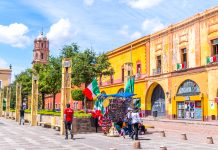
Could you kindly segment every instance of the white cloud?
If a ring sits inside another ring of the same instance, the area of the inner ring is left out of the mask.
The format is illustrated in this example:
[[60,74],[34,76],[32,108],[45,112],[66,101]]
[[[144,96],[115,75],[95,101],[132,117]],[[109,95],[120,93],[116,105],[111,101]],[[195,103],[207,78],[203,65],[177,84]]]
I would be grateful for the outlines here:
[[0,43],[8,44],[14,47],[19,47],[19,48],[27,46],[30,42],[30,38],[26,35],[25,35],[28,31],[28,27],[23,24],[19,23],[14,23],[7,26],[1,25],[0,26]]
[[[61,19],[57,22],[52,25],[51,26],[48,33],[46,34],[48,35],[46,35],[50,42],[50,44],[52,48],[57,47],[55,48],[60,48],[60,46],[62,46],[67,42],[71,40],[72,40],[73,36],[76,34],[74,30],[73,32],[72,29],[71,23],[69,19],[62,19],[64,18]],[[61,44],[63,45],[60,45]]]
[[155,19],[147,19],[143,21],[142,26],[142,30],[147,34],[149,34],[160,30],[164,28],[166,26],[162,23],[161,22],[158,18],[153,18]]
[[0,68],[3,68],[8,67],[9,69],[9,66],[5,60],[1,58],[0,59]]
[[84,0],[84,4],[88,6],[89,6],[93,5],[94,1],[95,0]]
[[138,9],[143,9],[150,8],[154,6],[159,4],[162,0],[123,0],[123,2],[130,6],[130,7]]
[[131,39],[135,39],[134,40],[139,38],[143,36],[142,35],[140,32],[137,31],[135,32],[131,35]]
[[141,37],[141,33],[137,31],[131,34],[129,30],[129,26],[128,25],[124,25],[119,31],[119,34],[123,35],[123,36],[132,40],[133,40],[137,39]]

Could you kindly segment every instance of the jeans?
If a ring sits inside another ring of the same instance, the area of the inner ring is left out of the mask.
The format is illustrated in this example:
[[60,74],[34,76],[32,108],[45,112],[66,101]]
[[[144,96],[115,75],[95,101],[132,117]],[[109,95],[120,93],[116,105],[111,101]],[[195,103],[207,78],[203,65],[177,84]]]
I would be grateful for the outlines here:
[[128,134],[131,135],[132,131],[132,124],[130,123],[128,123]]
[[68,131],[69,129],[71,136],[71,140],[73,138],[73,134],[71,129],[72,123],[72,122],[65,121],[65,125],[66,137],[67,140],[68,136]]
[[134,139],[134,134],[135,136],[135,140],[138,140],[138,129],[139,131],[138,125],[140,124],[136,123],[134,125],[133,123],[134,130],[131,136],[132,139]]
[[20,124],[19,122],[20,126],[22,124],[23,126],[25,121],[24,116],[20,116]]

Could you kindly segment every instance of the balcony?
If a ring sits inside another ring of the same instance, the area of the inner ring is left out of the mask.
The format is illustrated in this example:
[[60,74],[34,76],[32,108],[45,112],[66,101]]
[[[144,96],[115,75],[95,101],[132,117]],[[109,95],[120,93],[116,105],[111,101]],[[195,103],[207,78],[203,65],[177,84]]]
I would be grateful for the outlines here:
[[218,54],[213,56],[208,56],[206,59],[207,64],[211,64],[218,63]]
[[187,68],[187,63],[185,62],[181,63],[177,63],[177,70],[182,70]]
[[159,66],[157,69],[153,69],[153,75],[157,75],[161,74],[161,68]]

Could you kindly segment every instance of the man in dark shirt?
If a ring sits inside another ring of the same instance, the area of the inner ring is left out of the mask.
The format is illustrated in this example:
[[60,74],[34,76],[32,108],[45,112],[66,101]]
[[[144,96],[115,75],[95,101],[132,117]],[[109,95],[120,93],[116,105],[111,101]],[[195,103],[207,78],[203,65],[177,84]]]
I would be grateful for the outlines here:
[[23,126],[25,121],[24,118],[24,111],[22,107],[21,106],[20,113],[20,125],[23,124]]

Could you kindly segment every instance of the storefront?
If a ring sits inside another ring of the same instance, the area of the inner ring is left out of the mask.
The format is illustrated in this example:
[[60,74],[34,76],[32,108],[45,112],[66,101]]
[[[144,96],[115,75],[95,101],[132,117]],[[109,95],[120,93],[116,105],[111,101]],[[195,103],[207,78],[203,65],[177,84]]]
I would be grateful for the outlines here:
[[175,98],[176,102],[177,110],[177,119],[198,120],[202,120],[203,108],[202,101],[201,99],[199,86],[193,81],[191,80],[185,80],[180,86],[178,90]]

